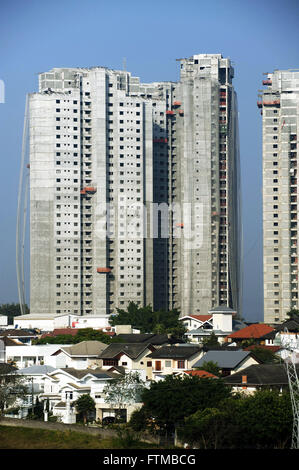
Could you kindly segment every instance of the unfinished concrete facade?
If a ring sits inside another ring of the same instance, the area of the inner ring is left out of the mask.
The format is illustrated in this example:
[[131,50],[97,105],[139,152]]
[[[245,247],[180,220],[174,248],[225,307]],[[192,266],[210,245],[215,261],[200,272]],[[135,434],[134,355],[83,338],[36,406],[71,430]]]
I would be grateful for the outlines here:
[[[39,75],[39,92],[29,95],[30,170],[31,314],[111,315],[118,308],[126,308],[130,301],[160,309],[178,308],[182,315],[206,311],[222,303],[240,311],[240,262],[239,164],[236,99],[232,84],[233,70],[228,59],[223,59],[220,54],[204,55],[200,54],[181,61],[181,77],[179,82],[159,82],[143,84],[128,72],[111,70],[103,67],[55,69]],[[188,223],[192,229],[192,238],[188,232]]]
[[[224,59],[220,54],[199,54],[187,59],[180,60],[181,77],[176,89],[173,105],[175,112],[175,121],[173,125],[171,160],[172,170],[170,187],[174,188],[171,194],[172,201],[178,201],[182,209],[182,221],[173,229],[182,233],[180,238],[171,237],[172,269],[170,273],[170,305],[179,308],[183,314],[205,314],[213,307],[224,305],[234,308],[241,314],[241,283],[240,260],[241,255],[240,178],[239,144],[236,94],[232,85],[234,71],[228,59]],[[188,227],[192,226],[192,233],[183,234]]]
[[297,220],[298,216],[297,199],[298,195],[297,174],[297,142],[299,115],[299,70],[276,70],[272,73],[269,73],[263,83],[265,87],[257,104],[261,110],[263,127],[263,260],[264,282],[264,321],[268,323],[281,322],[286,319],[286,313],[292,308],[298,308],[298,235]]

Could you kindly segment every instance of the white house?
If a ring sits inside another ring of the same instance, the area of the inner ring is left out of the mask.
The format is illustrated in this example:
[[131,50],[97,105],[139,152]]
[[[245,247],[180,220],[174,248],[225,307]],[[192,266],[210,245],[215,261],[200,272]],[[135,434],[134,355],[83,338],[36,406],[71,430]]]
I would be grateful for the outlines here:
[[31,329],[35,328],[44,331],[52,331],[57,328],[66,328],[70,327],[77,328],[90,328],[103,329],[110,326],[109,323],[109,316],[106,315],[102,316],[91,315],[87,316],[81,316],[69,314],[59,315],[48,315],[28,314],[14,317],[14,328],[27,328]]
[[241,321],[236,318],[237,312],[229,307],[222,305],[209,310],[208,315],[203,315],[199,316],[191,315],[188,318],[184,317],[181,318],[188,330],[185,334],[186,337],[190,342],[202,344],[204,340],[209,338],[212,333],[216,336],[218,341],[220,344],[224,342],[226,337],[233,332],[245,326]]
[[32,406],[32,402],[35,403],[37,397],[39,397],[44,391],[44,376],[49,373],[55,370],[55,368],[51,366],[43,365],[35,365],[17,370],[17,374],[24,376],[24,382],[28,387],[28,394],[24,400],[18,400],[17,403],[20,407],[18,418],[23,418],[28,415],[28,411]]
[[58,357],[52,354],[64,347],[69,345],[49,344],[46,345],[26,345],[6,346],[6,361],[15,363],[16,367],[19,369],[35,365],[49,365],[56,368],[58,363]]
[[[74,403],[81,395],[88,394],[94,399],[96,406],[95,420],[102,420],[106,417],[111,416],[115,416],[115,409],[105,402],[105,396],[104,389],[111,380],[121,375],[98,368],[96,369],[77,370],[72,368],[65,368],[63,369],[57,369],[44,376],[44,393],[39,396],[43,400],[49,400],[50,405],[50,409],[59,420],[67,423],[68,415],[68,400],[70,404],[70,408],[74,410]],[[131,413],[142,404],[133,404],[126,406],[127,418],[129,420]]]
[[255,358],[251,351],[235,350],[210,350],[203,355],[198,361],[193,364],[193,368],[202,368],[205,363],[212,362],[218,365],[222,376],[226,376],[240,371],[243,369],[252,365],[256,365],[261,362]]
[[[151,378],[152,367],[150,362],[147,358],[148,355],[157,349],[150,344],[146,343],[112,343],[99,356],[103,361],[103,368],[107,370],[114,366],[114,370],[121,368],[125,371],[140,371],[141,376],[147,378]],[[144,371],[143,375],[141,371]]]
[[148,365],[150,365],[152,373],[151,372],[150,378],[157,380],[159,377],[191,369],[193,365],[203,354],[202,348],[196,345],[184,344],[178,345],[162,346],[147,356]]
[[181,316],[180,320],[188,331],[190,331],[199,328],[204,328],[209,329],[213,328],[213,322],[212,324],[213,316],[211,315],[186,315],[182,317]]
[[103,362],[102,359],[99,359],[99,355],[108,347],[108,345],[99,341],[82,341],[82,342],[69,346],[63,346],[52,354],[56,359],[56,366],[64,368],[68,367],[82,370],[90,368],[101,367]]

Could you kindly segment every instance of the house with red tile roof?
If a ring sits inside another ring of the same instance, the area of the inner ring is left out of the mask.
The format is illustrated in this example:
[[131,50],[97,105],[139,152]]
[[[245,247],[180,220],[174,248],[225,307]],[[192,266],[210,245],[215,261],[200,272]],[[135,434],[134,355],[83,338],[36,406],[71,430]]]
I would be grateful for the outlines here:
[[215,379],[220,378],[215,375],[211,373],[204,370],[186,370],[174,375],[180,375],[185,376],[183,375],[192,376],[196,376],[202,378],[211,378]]
[[256,324],[252,324],[233,333],[229,334],[226,338],[226,342],[240,342],[246,340],[256,340],[257,343],[264,344],[264,336],[275,330],[267,324],[257,323]]

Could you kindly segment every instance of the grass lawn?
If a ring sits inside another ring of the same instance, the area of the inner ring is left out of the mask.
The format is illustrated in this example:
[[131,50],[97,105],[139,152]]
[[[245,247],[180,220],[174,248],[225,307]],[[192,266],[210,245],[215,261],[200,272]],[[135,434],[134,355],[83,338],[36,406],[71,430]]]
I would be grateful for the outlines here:
[[[0,426],[0,449],[117,449],[126,448],[123,443],[116,438],[110,438],[100,439],[95,436],[91,436],[87,434],[73,431],[58,431],[20,427]],[[157,446],[140,442],[130,443],[130,448],[157,448]]]

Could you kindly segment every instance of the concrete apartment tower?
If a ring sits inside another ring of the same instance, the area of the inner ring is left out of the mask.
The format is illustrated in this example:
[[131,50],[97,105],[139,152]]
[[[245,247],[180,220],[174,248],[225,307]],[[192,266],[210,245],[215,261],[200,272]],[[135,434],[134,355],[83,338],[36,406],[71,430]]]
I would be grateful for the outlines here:
[[263,82],[265,86],[260,95],[258,106],[261,110],[263,126],[263,251],[264,291],[264,319],[266,323],[282,322],[286,317],[286,313],[292,308],[298,308],[298,229],[297,224],[298,214],[297,199],[298,195],[297,174],[297,144],[299,113],[299,70],[276,70],[272,73],[269,73]]
[[[143,206],[152,203],[154,195],[153,182],[153,138],[154,126],[151,100],[137,96],[139,81],[126,72],[111,71],[105,68],[97,67],[90,69],[55,69],[40,75],[39,92],[31,94],[29,99],[30,119],[30,198],[31,288],[30,310],[32,314],[60,314],[105,315],[114,312],[116,307],[125,307],[130,300],[142,304],[154,304],[153,279],[153,239],[144,235],[145,217]],[[161,101],[162,108],[167,105]]]
[[[182,209],[182,220],[175,225],[176,235],[171,238],[172,265],[170,269],[170,306],[180,308],[182,315],[193,314],[206,314],[213,307],[223,305],[236,309],[241,315],[241,288],[240,255],[241,243],[240,196],[240,173],[237,99],[232,83],[234,72],[229,59],[222,58],[221,54],[199,54],[180,61],[180,80],[176,87],[173,105],[174,115],[173,130],[169,134],[173,148],[171,152],[169,164],[172,168],[170,189],[170,201],[179,203]],[[192,233],[183,234],[190,224],[192,228]],[[181,238],[176,238],[178,231],[182,233]]]
[[228,59],[215,54],[194,56],[180,61],[181,75],[179,82],[159,82],[143,84],[128,72],[111,70],[104,67],[55,69],[39,75],[39,92],[29,95],[30,171],[31,314],[54,315],[70,314],[83,315],[109,315],[116,312],[116,308],[126,308],[130,300],[142,305],[150,304],[156,309],[178,308],[182,314],[207,313],[210,308],[222,304],[240,311],[240,271],[239,158],[236,96],[232,85],[233,69]]

